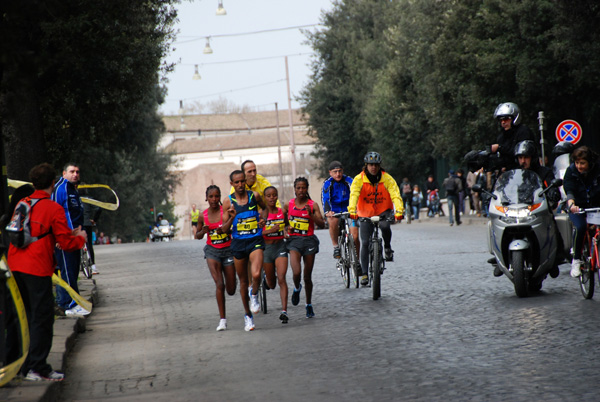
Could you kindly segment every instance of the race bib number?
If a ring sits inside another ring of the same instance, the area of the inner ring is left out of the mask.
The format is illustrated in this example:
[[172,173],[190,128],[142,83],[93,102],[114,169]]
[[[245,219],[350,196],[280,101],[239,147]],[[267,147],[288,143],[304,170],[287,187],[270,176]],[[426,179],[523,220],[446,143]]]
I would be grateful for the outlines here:
[[285,228],[285,224],[283,220],[277,220],[279,221],[275,221],[269,222],[265,229],[269,230],[275,227],[279,227],[277,232],[270,233],[265,236],[270,237],[276,237],[283,236]]
[[227,242],[229,239],[229,235],[227,234],[222,233],[222,234],[217,233],[217,229],[213,229],[209,234],[212,244],[221,244]]
[[256,234],[258,230],[258,223],[256,217],[252,217],[250,218],[240,219],[237,224],[237,230],[238,234],[243,235]]
[[309,226],[310,222],[309,219],[305,218],[294,217],[290,222],[292,229],[293,233],[302,234],[308,234]]

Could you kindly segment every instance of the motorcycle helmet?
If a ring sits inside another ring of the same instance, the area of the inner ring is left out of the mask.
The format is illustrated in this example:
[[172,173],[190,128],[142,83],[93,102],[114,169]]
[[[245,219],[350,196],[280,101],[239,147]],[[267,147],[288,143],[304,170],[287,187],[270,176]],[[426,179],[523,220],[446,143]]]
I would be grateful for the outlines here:
[[162,212],[159,212],[157,215],[157,219],[160,220],[162,220],[164,216]]
[[574,144],[564,141],[556,144],[553,149],[552,152],[553,157],[557,157],[564,154],[570,154],[574,151],[575,147]]
[[512,122],[513,126],[518,126],[521,122],[521,116],[519,107],[514,103],[510,102],[506,102],[498,105],[494,113],[494,118],[497,119],[508,116],[512,118]]
[[369,152],[365,155],[364,159],[364,163],[369,164],[381,164],[382,160],[381,156],[379,153],[375,152]]
[[532,158],[532,159],[535,158],[537,153],[533,141],[529,140],[525,140],[518,143],[515,147],[515,157],[522,156],[528,156]]

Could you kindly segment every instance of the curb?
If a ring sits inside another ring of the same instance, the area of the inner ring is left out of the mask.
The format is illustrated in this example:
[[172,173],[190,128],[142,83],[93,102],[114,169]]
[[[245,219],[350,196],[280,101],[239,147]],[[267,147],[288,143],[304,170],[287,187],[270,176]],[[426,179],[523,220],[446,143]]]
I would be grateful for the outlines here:
[[[84,317],[73,318],[69,317],[56,317],[54,325],[54,332],[52,348],[48,357],[48,363],[57,371],[64,372],[66,364],[66,358],[68,354],[74,347],[78,334],[86,331],[86,325],[87,319]],[[61,382],[54,382],[48,381],[34,382],[24,381],[22,377],[17,376],[4,387],[0,389],[0,401],[7,401],[21,402],[30,401],[55,401],[59,399]],[[94,307],[98,305],[98,295],[95,279],[89,280],[80,278],[79,285],[80,294],[88,300],[92,302]]]

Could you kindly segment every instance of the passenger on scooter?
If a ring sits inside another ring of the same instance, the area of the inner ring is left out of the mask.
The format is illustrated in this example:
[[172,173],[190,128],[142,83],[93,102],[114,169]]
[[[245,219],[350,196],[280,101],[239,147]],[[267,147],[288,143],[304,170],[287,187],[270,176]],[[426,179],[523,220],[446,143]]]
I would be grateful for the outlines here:
[[573,250],[573,259],[570,272],[571,276],[575,278],[581,275],[580,268],[582,264],[581,258],[584,236],[587,226],[586,215],[576,213],[581,209],[600,207],[600,165],[597,154],[586,146],[581,146],[571,154],[573,162],[567,169],[565,173],[563,185],[567,196],[567,210],[574,227]]
[[501,133],[497,136],[496,143],[491,145],[489,150],[493,153],[499,152],[500,156],[499,166],[506,170],[513,169],[518,167],[514,152],[517,143],[527,140],[535,141],[534,135],[528,127],[521,123],[522,119],[520,109],[515,103],[509,102],[499,104],[494,113],[494,118],[498,120],[501,128]]

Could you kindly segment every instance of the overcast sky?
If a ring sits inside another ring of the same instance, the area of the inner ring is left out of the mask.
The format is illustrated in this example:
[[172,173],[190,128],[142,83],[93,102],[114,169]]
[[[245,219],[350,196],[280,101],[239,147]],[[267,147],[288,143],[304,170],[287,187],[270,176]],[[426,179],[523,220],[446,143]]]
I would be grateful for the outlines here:
[[[288,55],[292,108],[300,107],[294,98],[308,81],[311,71],[309,65],[312,51],[300,29],[279,29],[320,23],[323,10],[332,10],[332,0],[222,0],[227,16],[216,16],[218,0],[184,0],[178,7],[179,21],[176,26],[179,32],[172,51],[165,60],[177,63],[174,72],[169,75],[168,92],[165,103],[159,110],[166,115],[177,114],[180,99],[186,104],[196,101],[204,103],[223,97],[239,106],[247,105],[256,110],[274,110],[274,103],[278,102],[279,110],[288,109],[284,55]],[[211,36],[210,46],[213,50],[213,54],[203,54],[207,36]],[[192,80],[195,63],[199,66],[200,80]],[[315,26],[304,28],[313,31],[321,27]],[[259,31],[271,31],[262,33],[253,33]]]

